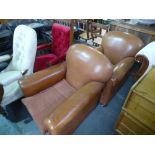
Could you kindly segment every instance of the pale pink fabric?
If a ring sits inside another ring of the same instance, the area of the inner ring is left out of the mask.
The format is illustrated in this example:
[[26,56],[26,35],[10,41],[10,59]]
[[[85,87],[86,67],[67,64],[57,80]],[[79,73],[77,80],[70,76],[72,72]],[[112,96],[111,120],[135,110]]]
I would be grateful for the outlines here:
[[56,107],[64,101],[73,94],[76,90],[68,84],[66,80],[63,80],[59,82],[58,83],[42,92],[31,97],[24,98],[22,101],[27,108],[37,125],[40,129],[43,134],[45,131],[44,123],[43,122],[46,117],[52,113]]

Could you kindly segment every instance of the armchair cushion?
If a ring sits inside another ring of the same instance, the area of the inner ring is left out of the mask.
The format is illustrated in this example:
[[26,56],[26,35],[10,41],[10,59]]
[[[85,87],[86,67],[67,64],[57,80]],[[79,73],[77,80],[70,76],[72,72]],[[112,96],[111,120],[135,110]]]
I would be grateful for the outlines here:
[[49,116],[51,112],[53,112],[58,105],[62,102],[64,101],[73,94],[76,90],[67,83],[66,80],[62,80],[51,87],[43,91],[38,94],[31,97],[26,98],[22,100],[22,101],[29,110],[30,113],[40,129],[43,134],[45,131],[44,123],[43,123],[45,118]]

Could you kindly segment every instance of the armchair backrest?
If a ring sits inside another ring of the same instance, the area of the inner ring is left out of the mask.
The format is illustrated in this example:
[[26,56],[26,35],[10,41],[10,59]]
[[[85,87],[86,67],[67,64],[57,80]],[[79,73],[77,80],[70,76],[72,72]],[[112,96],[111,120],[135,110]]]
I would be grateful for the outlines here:
[[13,70],[18,70],[22,72],[26,70],[28,70],[27,74],[29,74],[33,72],[34,60],[35,60],[37,44],[37,36],[35,30],[27,26],[23,25],[18,25],[20,26],[17,26],[14,32],[13,43],[13,58],[11,63]]
[[69,47],[70,43],[70,28],[66,26],[55,23],[52,26],[52,52],[59,57],[60,56],[64,55],[67,51]]
[[66,80],[75,88],[78,89],[83,86],[89,82],[94,81],[101,82],[105,82],[111,77],[113,68],[108,58],[98,51],[88,46],[80,44],[75,44],[77,45],[72,45],[67,52],[66,60],[67,66]]
[[104,51],[104,53],[110,60],[113,65],[115,65],[124,58],[129,57],[134,57],[137,52],[143,47],[143,43],[141,39],[136,36],[135,35],[124,32],[111,31],[107,33],[103,36],[102,43],[101,45]]

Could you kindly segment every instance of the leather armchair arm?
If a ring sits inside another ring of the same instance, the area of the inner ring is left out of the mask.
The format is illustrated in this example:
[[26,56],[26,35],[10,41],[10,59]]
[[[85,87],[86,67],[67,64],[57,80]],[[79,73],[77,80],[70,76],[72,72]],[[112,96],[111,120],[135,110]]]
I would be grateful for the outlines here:
[[19,83],[23,92],[26,97],[31,96],[35,94],[40,92],[40,91],[44,90],[53,85],[64,78],[65,77],[66,69],[66,63],[64,62],[50,67],[46,69],[35,73],[29,76],[24,77],[23,79],[19,80]]
[[111,78],[111,80],[113,83],[113,85],[115,85],[119,82],[122,81],[122,80],[124,77],[128,72],[130,70],[134,63],[134,58],[133,57],[129,57],[127,58],[126,58],[121,61],[114,67],[113,74]]
[[56,109],[49,117],[45,119],[44,124],[45,122],[45,126],[49,134],[71,134],[79,124],[85,117],[95,106],[99,98],[104,84],[103,83],[95,82],[90,82],[78,90],[69,98],[64,102],[56,108]]
[[126,58],[121,61],[114,67],[113,74],[111,78],[106,84],[106,86],[102,93],[101,97],[100,102],[102,105],[107,105],[107,104],[110,100],[116,91],[122,83],[126,76],[129,71],[133,65],[134,63],[134,59],[133,57],[129,57],[127,58]]

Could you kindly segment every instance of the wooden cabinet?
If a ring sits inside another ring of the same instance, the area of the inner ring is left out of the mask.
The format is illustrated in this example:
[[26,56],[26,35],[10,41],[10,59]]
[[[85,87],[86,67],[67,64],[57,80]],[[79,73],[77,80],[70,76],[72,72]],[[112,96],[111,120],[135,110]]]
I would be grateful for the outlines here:
[[122,110],[117,123],[116,126],[116,131],[120,134],[126,134],[124,135],[131,134],[141,134],[139,135],[148,134],[155,134],[155,68],[154,68],[147,74],[138,80],[131,89],[122,108]]

